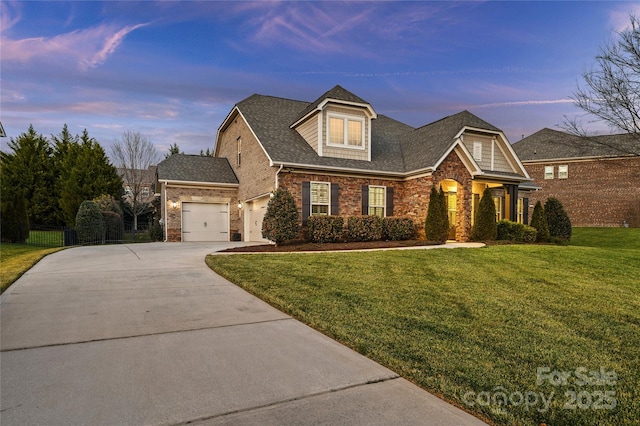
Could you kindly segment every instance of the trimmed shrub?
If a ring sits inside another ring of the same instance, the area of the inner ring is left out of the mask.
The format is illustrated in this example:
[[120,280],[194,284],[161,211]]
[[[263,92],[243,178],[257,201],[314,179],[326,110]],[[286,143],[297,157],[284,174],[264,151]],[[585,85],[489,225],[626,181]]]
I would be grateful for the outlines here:
[[279,188],[274,193],[267,206],[262,225],[262,236],[276,243],[277,245],[297,237],[299,228],[299,220],[297,207],[293,195],[286,189]]
[[124,224],[121,215],[113,211],[101,211],[104,222],[104,227],[105,231],[104,240],[108,242],[113,242],[122,241],[124,238]]
[[8,196],[2,200],[2,205],[0,221],[1,240],[5,242],[16,243],[23,243],[28,239],[29,235],[30,227],[28,215],[27,202],[23,192],[15,187]]
[[82,202],[77,212],[75,225],[79,243],[82,244],[99,244],[103,243],[104,225],[102,213],[96,203],[87,200]]
[[416,234],[416,229],[414,221],[409,218],[385,217],[382,224],[383,232],[383,239],[388,240],[408,240],[414,238]]
[[538,201],[535,206],[532,215],[531,226],[537,230],[536,242],[548,242],[550,238],[546,215],[543,207],[540,201]]
[[527,225],[523,225],[523,229],[522,242],[529,243],[531,243],[536,242],[537,234],[537,230],[531,226]]
[[558,241],[570,241],[572,234],[572,226],[569,218],[561,203],[558,199],[551,197],[545,202],[544,209],[549,229],[549,234],[552,239]]
[[374,215],[366,215],[362,216],[352,216],[347,218],[347,239],[350,241],[372,241],[381,240],[383,233],[382,218]]
[[344,219],[340,216],[310,216],[307,221],[309,238],[310,238],[312,242],[318,243],[337,242],[342,238],[343,233]]
[[496,211],[492,193],[488,187],[484,191],[481,199],[479,205],[471,235],[471,239],[475,241],[484,241],[495,240],[497,237]]
[[443,243],[447,240],[449,232],[449,227],[447,209],[444,193],[442,189],[439,191],[433,186],[431,190],[426,220],[425,221],[425,232],[426,240],[430,241]]
[[537,232],[535,228],[519,223],[514,222],[507,220],[502,220],[497,223],[497,240],[505,240],[517,242],[535,242]]

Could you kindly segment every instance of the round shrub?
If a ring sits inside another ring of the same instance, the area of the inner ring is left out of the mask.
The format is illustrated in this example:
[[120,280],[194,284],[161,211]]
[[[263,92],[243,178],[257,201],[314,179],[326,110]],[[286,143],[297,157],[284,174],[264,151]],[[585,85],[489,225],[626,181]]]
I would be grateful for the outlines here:
[[416,233],[415,225],[412,219],[408,218],[386,217],[383,220],[383,238],[387,240],[408,240],[414,238]]
[[381,217],[373,215],[366,215],[364,216],[352,216],[347,218],[347,239],[350,241],[372,241],[381,240],[383,232],[382,221]]
[[310,216],[307,221],[309,237],[312,242],[319,243],[338,242],[342,237],[343,233],[344,219],[340,216]]
[[298,220],[299,220],[297,207],[293,195],[286,189],[279,188],[273,193],[273,197],[269,201],[262,225],[262,236],[276,243],[276,245],[295,238],[298,234],[299,226]]
[[121,215],[113,211],[104,211],[103,209],[102,214],[104,222],[105,232],[105,241],[110,242],[116,242],[124,240],[124,224]]
[[103,242],[104,226],[102,213],[96,203],[92,201],[85,201],[81,203],[76,216],[76,228],[79,244],[99,244]]
[[473,228],[472,229],[471,239],[475,241],[485,241],[494,240],[497,238],[497,234],[496,211],[492,193],[490,189],[486,188],[484,191],[478,207],[478,210]]
[[549,229],[549,234],[551,238],[555,240],[566,241],[570,240],[572,233],[572,228],[570,220],[561,203],[557,198],[550,197],[545,203],[544,209]]

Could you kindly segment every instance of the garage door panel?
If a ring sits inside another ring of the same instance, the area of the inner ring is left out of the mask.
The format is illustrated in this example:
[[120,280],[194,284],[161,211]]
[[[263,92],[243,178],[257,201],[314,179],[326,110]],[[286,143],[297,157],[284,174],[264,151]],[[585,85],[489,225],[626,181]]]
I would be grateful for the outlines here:
[[182,216],[182,223],[183,241],[229,241],[229,225],[228,204],[183,203]]

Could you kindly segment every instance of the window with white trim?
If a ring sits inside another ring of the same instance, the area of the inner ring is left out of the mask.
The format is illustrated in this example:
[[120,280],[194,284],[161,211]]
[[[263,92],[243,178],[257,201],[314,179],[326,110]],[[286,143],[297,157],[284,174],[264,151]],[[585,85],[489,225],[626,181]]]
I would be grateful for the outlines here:
[[328,128],[327,132],[328,136],[327,145],[363,149],[364,147],[364,132],[365,122],[364,118],[356,117],[351,117],[329,114],[327,122]]
[[385,217],[386,211],[386,187],[382,186],[369,186],[369,198],[368,215],[375,215],[381,217]]
[[517,223],[519,223],[523,224],[524,222],[524,199],[522,198],[518,198],[517,203]]
[[241,137],[238,137],[237,140],[237,166],[240,166],[241,164]]
[[141,192],[141,196],[144,198],[145,198],[149,197],[150,193],[149,187],[146,187],[146,186],[142,188]]
[[126,187],[125,185],[125,194],[128,196],[132,196],[133,194],[131,187],[127,185]]
[[502,203],[503,197],[495,197],[494,195],[493,199],[495,207],[496,213],[496,221],[498,221],[502,220]]
[[475,161],[482,161],[482,142],[474,142],[473,145],[473,157]]
[[545,166],[544,171],[544,179],[554,179],[554,166]]
[[317,215],[329,215],[330,209],[330,183],[318,182],[310,182],[310,197],[311,207],[310,212],[312,216]]
[[559,165],[558,168],[558,179],[567,179],[568,177],[568,165]]

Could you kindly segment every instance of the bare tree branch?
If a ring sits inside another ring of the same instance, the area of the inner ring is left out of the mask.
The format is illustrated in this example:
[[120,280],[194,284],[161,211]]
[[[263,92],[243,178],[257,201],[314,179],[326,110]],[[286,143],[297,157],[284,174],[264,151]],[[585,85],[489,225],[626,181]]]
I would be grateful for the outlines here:
[[[628,141],[620,146],[621,152],[627,154],[640,155],[640,20],[631,14],[630,19],[631,27],[618,33],[618,39],[603,46],[596,58],[596,65],[590,70],[582,74],[586,86],[578,86],[572,98],[577,107],[605,122],[611,128],[631,135],[631,139],[624,138]],[[577,119],[570,119],[565,116],[564,122],[560,127],[571,134],[587,138],[587,133]],[[595,137],[590,137],[592,142],[599,143]],[[605,144],[610,147],[613,141],[609,140]]]
[[149,183],[148,173],[150,167],[157,164],[159,157],[159,153],[148,137],[138,132],[127,131],[122,134],[121,139],[116,141],[112,147],[112,152],[116,165],[123,174],[122,178],[130,188],[131,193],[130,195],[132,212],[134,219],[134,230],[137,230],[137,217],[148,209],[148,204],[142,200],[142,190],[145,183]]

